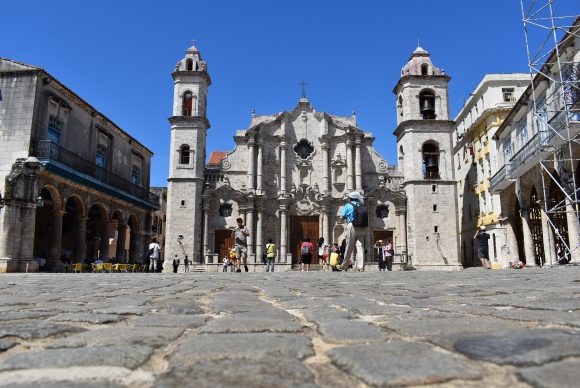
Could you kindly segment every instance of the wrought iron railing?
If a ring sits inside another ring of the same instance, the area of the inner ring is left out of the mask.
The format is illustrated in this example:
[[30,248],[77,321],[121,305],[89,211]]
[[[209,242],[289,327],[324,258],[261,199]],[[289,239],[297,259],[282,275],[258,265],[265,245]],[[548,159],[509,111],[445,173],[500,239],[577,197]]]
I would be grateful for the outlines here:
[[159,204],[159,197],[148,190],[139,186],[124,178],[88,160],[83,158],[77,154],[60,146],[49,140],[33,141],[32,148],[32,155],[37,157],[40,160],[55,161],[100,181],[108,185],[158,206]]
[[496,187],[501,184],[501,183],[507,179],[507,175],[509,170],[509,165],[503,165],[494,175],[491,180],[490,184],[492,189]]
[[540,149],[542,134],[542,132],[538,132],[522,147],[510,158],[510,165],[512,170],[516,169],[525,163],[534,153]]

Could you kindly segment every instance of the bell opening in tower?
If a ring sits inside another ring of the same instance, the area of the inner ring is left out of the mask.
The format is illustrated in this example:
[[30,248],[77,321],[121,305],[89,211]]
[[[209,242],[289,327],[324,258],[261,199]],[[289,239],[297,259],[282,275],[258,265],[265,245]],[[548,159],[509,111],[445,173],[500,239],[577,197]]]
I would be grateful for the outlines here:
[[435,93],[431,90],[424,90],[419,94],[420,112],[423,119],[436,119],[435,108]]
[[423,160],[423,170],[425,179],[439,179],[439,148],[436,144],[430,143],[425,143],[422,148]]

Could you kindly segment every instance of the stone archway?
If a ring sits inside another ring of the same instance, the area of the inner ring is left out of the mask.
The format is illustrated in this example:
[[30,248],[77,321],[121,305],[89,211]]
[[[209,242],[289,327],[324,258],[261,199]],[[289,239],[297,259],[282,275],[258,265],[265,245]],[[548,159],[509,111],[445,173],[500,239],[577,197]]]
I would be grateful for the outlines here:
[[78,196],[74,195],[68,198],[65,203],[62,226],[62,256],[65,262],[70,263],[84,260],[85,250],[85,228],[80,224],[85,222],[85,209],[82,201]]
[[59,192],[55,187],[47,185],[40,190],[37,205],[35,217],[35,228],[33,253],[34,257],[40,258],[40,270],[50,270],[57,268],[61,265],[61,245],[63,213],[62,198]]
[[95,203],[90,206],[87,215],[86,227],[87,241],[87,254],[85,260],[90,262],[98,259],[105,260],[107,259],[108,247],[109,244],[107,231],[108,223],[108,215],[104,206],[98,203]]
[[545,264],[545,256],[543,240],[543,233],[541,217],[541,204],[535,187],[533,186],[531,190],[530,198],[529,217],[530,228],[536,261],[536,265],[541,266]]
[[139,252],[139,245],[140,229],[139,218],[132,213],[129,217],[126,225],[128,230],[127,233],[128,240],[125,245],[128,249],[128,257],[130,262],[134,263],[139,261],[141,253],[143,252]]
[[111,222],[113,243],[111,249],[111,253],[115,258],[116,261],[121,262],[128,262],[129,256],[129,250],[127,246],[127,240],[128,228],[124,220],[123,213],[119,210],[115,210],[112,215]]
[[560,183],[560,178],[556,172],[552,172],[553,177],[550,181],[548,199],[548,216],[550,219],[554,233],[554,244],[557,260],[567,254],[569,243],[565,195],[559,187],[557,183]]

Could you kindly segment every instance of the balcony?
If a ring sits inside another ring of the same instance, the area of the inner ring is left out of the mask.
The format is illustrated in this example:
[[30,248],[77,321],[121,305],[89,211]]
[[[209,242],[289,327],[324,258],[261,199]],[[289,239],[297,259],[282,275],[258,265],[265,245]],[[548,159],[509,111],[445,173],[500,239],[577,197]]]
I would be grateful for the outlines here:
[[159,197],[146,189],[134,184],[129,180],[117,175],[106,169],[101,167],[71,151],[61,147],[49,140],[41,140],[32,142],[32,156],[36,156],[47,169],[71,179],[131,202],[135,202],[152,210],[159,208]]
[[501,167],[496,174],[492,177],[490,185],[491,185],[491,192],[494,193],[501,191],[507,188],[513,182],[509,180],[510,164],[506,164]]
[[518,176],[532,167],[540,160],[540,150],[545,134],[542,132],[538,132],[522,147],[514,154],[510,160],[511,176]]

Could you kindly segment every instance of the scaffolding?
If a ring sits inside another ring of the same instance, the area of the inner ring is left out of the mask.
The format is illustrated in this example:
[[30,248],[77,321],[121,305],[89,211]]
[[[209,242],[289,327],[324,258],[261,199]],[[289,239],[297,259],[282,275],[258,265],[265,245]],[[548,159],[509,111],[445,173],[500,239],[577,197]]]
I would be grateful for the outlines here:
[[580,174],[579,170],[580,152],[580,107],[580,65],[575,54],[578,50],[574,45],[574,39],[580,38],[579,14],[562,16],[556,14],[556,0],[520,0],[522,18],[531,83],[529,96],[533,111],[534,123],[538,128],[540,147],[540,161],[543,196],[543,206],[549,228],[548,236],[553,248],[545,247],[544,252],[548,253],[545,264],[552,266],[559,260],[563,258],[570,261],[579,256],[580,226]]

